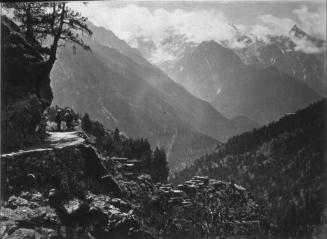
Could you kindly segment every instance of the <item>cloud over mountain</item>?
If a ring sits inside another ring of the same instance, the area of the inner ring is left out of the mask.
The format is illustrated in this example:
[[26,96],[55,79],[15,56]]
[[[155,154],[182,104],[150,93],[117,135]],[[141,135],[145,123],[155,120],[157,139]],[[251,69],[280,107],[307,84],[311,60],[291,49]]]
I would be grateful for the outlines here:
[[[150,41],[156,46],[152,50],[152,59],[154,62],[162,59],[169,59],[173,57],[169,52],[165,51],[162,47],[163,40],[168,38],[172,35],[183,36],[186,43],[193,43],[197,44],[203,41],[208,41],[213,40],[219,42],[225,41],[232,47],[241,47],[242,43],[236,38],[241,34],[249,34],[253,37],[264,40],[270,35],[287,35],[291,27],[295,24],[299,25],[307,33],[320,38],[324,38],[326,34],[324,26],[325,26],[326,15],[323,9],[316,11],[312,11],[305,6],[299,6],[290,13],[292,17],[284,17],[267,14],[257,16],[256,23],[251,25],[237,24],[235,28],[227,15],[223,12],[216,8],[187,9],[177,8],[168,10],[164,8],[150,8],[133,3],[123,3],[113,6],[103,2],[93,2],[86,5],[79,3],[72,3],[71,6],[86,15],[94,24],[103,26],[113,31],[119,37],[127,42],[134,47],[138,47],[139,39],[143,41]],[[310,47],[312,52],[316,51],[303,40],[299,44],[298,50],[303,50]]]
[[326,38],[326,8],[321,7],[318,12],[311,12],[306,6],[302,6],[302,7],[298,9],[294,9],[293,12],[297,17],[301,23],[301,27],[309,34],[322,39]]

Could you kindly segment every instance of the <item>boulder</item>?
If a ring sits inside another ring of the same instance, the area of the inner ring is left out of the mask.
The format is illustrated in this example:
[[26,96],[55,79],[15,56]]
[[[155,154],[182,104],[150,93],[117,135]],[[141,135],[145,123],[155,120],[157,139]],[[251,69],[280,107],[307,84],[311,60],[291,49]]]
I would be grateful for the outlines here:
[[103,176],[107,173],[107,170],[103,164],[101,159],[99,155],[97,153],[95,148],[90,145],[84,144],[82,144],[78,146],[78,147],[84,160],[84,173],[87,177],[98,178],[102,177]]
[[114,206],[120,209],[121,211],[126,212],[130,211],[131,209],[131,205],[127,202],[119,198],[114,198],[110,200],[110,203]]
[[83,203],[81,200],[77,199],[71,199],[73,200],[69,200],[63,203],[63,207],[65,211],[66,214],[72,216],[72,215],[76,215],[78,212],[79,211],[81,210]]
[[32,229],[22,228],[20,228],[16,230],[15,229],[14,233],[9,236],[8,239],[39,239],[41,237],[39,233]]
[[102,176],[100,182],[101,180],[102,185],[104,185],[105,189],[112,193],[113,194],[118,196],[122,195],[122,191],[119,185],[116,181],[111,175],[107,174],[107,175]]
[[0,238],[7,238],[5,239],[13,238],[17,239],[34,238],[56,238],[57,234],[56,229],[59,225],[59,219],[55,211],[46,205],[46,201],[39,192],[29,193],[31,192],[25,192],[18,196],[12,196],[5,202],[0,211],[0,219],[1,223],[0,230]]

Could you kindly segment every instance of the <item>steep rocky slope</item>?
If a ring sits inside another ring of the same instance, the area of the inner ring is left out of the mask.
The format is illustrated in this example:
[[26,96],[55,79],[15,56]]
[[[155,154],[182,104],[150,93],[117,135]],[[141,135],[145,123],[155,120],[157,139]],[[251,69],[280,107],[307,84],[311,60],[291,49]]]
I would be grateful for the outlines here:
[[1,68],[1,133],[2,137],[1,146],[3,152],[19,147],[37,142],[42,138],[42,128],[40,124],[44,109],[51,104],[52,98],[52,92],[50,86],[50,79],[45,70],[45,65],[41,56],[30,43],[26,41],[19,31],[18,27],[4,16],[1,17],[1,51],[2,53]]
[[[319,233],[319,226],[326,223],[325,203],[326,181],[325,167],[326,161],[326,123],[327,103],[325,99],[293,114],[287,115],[277,122],[272,123],[259,129],[232,138],[214,153],[196,161],[194,165],[176,175],[175,181],[180,182],[196,175],[207,175],[214,178],[233,181],[245,186],[253,191],[257,200],[262,203],[267,210],[269,216],[267,222],[270,226],[270,230],[276,233],[281,237],[292,235],[292,238],[313,238],[312,233]],[[324,238],[326,233],[317,238]]]
[[120,39],[110,30],[100,26],[95,26],[92,22],[88,22],[88,27],[92,30],[93,34],[93,39],[99,43],[101,45],[118,50],[121,54],[129,57],[134,61],[144,66],[151,67],[155,67],[149,63],[140,53],[137,49],[132,48],[124,41]]
[[[186,127],[219,140],[225,140],[235,133],[235,128],[232,122],[231,122],[218,112],[207,102],[199,99],[193,96],[182,87],[173,81],[157,68],[149,64],[148,66],[143,66],[132,60],[127,56],[119,54],[118,50],[110,48],[92,44],[94,51],[97,55],[110,69],[114,69],[114,71],[124,75],[127,80],[135,80],[143,81],[153,87],[152,91],[166,102],[176,113],[176,114]],[[143,95],[139,95],[140,99]]]

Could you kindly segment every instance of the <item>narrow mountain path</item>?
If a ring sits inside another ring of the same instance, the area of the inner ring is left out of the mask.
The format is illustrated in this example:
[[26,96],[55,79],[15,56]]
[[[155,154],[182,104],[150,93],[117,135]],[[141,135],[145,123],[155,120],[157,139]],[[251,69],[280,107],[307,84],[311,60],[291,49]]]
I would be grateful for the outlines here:
[[44,143],[37,145],[31,147],[6,154],[3,154],[2,157],[7,156],[13,156],[19,154],[23,154],[31,152],[52,150],[54,148],[63,148],[67,147],[81,144],[85,142],[85,139],[82,137],[81,132],[77,131],[70,131],[68,132],[47,132],[47,136],[44,142]]
[[53,147],[57,148],[61,148],[69,146],[71,146],[83,143],[85,140],[82,136],[81,138],[81,133],[77,131],[72,131],[70,132],[51,132],[47,133],[49,134],[45,140],[45,146]]

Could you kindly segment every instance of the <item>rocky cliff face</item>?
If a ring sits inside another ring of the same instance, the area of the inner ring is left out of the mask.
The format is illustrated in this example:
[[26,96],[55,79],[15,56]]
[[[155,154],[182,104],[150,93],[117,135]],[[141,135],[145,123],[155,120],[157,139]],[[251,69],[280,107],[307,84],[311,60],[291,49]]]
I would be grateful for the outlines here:
[[30,43],[26,41],[16,25],[3,15],[1,23],[2,53],[1,70],[2,68],[1,83],[1,129],[2,139],[1,144],[2,152],[4,152],[36,142],[41,138],[41,130],[40,124],[44,109],[51,104],[52,98],[52,92],[50,86],[50,79],[45,70],[45,65],[41,56],[35,48]]

